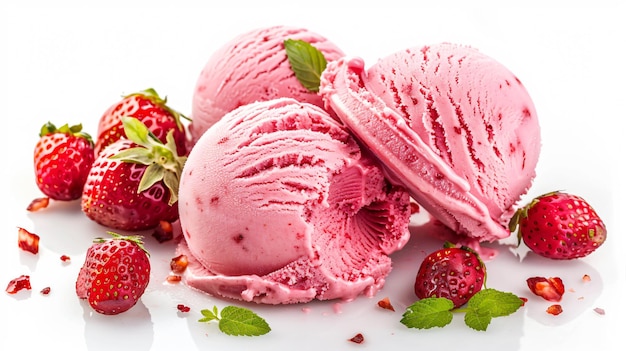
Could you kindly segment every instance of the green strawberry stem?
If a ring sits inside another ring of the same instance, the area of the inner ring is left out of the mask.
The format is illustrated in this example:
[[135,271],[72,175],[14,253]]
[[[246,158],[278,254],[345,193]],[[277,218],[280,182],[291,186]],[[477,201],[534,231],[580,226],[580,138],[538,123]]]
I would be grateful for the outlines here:
[[133,117],[125,116],[121,118],[127,138],[140,146],[123,150],[110,158],[117,159],[127,162],[141,164],[147,166],[138,187],[138,193],[142,192],[158,182],[162,180],[170,192],[169,206],[177,202],[177,197],[182,170],[186,160],[186,156],[178,156],[176,146],[173,135],[173,130],[169,131],[166,137],[167,142],[164,145],[141,121]]
[[[145,252],[148,256],[150,255],[146,248],[145,248],[143,240],[143,236],[137,235],[122,235],[111,231],[107,231],[108,234],[112,236],[112,240],[126,240],[134,243]],[[107,239],[101,237],[97,237],[93,239],[93,243],[103,243],[107,241]]]
[[83,129],[82,124],[78,124],[70,126],[67,123],[58,128],[51,122],[49,121],[41,127],[39,135],[41,137],[52,134],[57,133],[62,133],[86,139],[92,147],[94,144],[91,135],[81,130]]

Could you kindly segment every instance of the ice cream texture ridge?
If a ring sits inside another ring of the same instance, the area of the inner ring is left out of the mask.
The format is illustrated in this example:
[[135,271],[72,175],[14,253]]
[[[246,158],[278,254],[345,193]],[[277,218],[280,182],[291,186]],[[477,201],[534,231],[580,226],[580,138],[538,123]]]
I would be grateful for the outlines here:
[[[183,235],[177,254],[186,254],[191,262],[182,279],[189,287],[217,296],[272,305],[334,299],[350,300],[362,294],[372,296],[381,289],[393,265],[389,255],[403,248],[410,236],[411,198],[449,229],[443,238],[479,249],[482,242],[491,242],[511,236],[506,225],[515,211],[514,206],[532,185],[541,145],[539,122],[532,100],[519,79],[500,63],[471,47],[449,43],[413,47],[385,56],[367,69],[363,58],[347,56],[326,38],[306,30],[278,26],[251,31],[232,40],[215,53],[201,72],[194,93],[190,129],[193,146],[181,177],[179,196],[180,227]],[[283,41],[292,37],[308,41],[324,54],[329,64],[321,75],[319,93],[308,91],[298,82],[284,52]]]

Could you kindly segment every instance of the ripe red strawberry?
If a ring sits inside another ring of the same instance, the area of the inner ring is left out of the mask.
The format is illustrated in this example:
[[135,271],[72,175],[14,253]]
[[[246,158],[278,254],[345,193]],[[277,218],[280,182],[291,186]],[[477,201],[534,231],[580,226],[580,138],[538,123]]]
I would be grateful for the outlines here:
[[94,160],[94,145],[90,135],[82,131],[82,124],[70,126],[66,124],[58,128],[53,124],[49,122],[41,127],[40,138],[34,147],[34,166],[37,186],[47,196],[56,200],[67,201],[79,199],[90,168]]
[[120,139],[105,148],[98,156],[94,163],[84,188],[81,204],[83,212],[91,219],[107,227],[122,230],[134,231],[154,228],[162,221],[174,222],[178,217],[177,195],[180,176],[186,157],[177,156],[176,147],[173,138],[173,130],[168,133],[167,144],[162,144],[138,119],[130,117],[122,117],[126,135],[132,140]]
[[527,205],[517,210],[509,225],[511,232],[514,232],[519,224],[518,241],[523,241],[534,252],[542,256],[554,259],[565,260],[587,256],[603,244],[606,239],[606,226],[592,207],[582,197],[562,192],[552,192],[540,196],[534,199]]
[[100,118],[97,132],[97,136],[95,144],[95,152],[97,156],[106,146],[114,142],[124,136],[124,132],[121,117],[126,116],[131,116],[141,120],[155,136],[165,144],[167,134],[170,130],[174,130],[174,137],[179,155],[187,155],[186,138],[186,132],[184,127],[181,122],[181,118],[187,118],[167,105],[167,98],[161,98],[154,89],[150,88],[142,91],[124,96],[120,101],[110,106]]
[[87,299],[90,305],[96,312],[108,315],[118,314],[128,310],[135,305],[144,292],[149,282],[151,269],[148,255],[139,236],[124,236],[114,233],[110,233],[113,237],[108,239],[96,238],[93,245],[87,250],[85,261],[78,274],[75,287],[77,296],[81,299]]
[[438,250],[428,255],[421,264],[418,271],[414,287],[415,293],[418,298],[422,299],[430,297],[439,297],[448,298],[454,303],[455,307],[459,307],[464,304],[475,294],[482,289],[484,282],[486,271],[484,264],[475,251],[465,246],[459,247],[455,247],[447,242],[443,249]]

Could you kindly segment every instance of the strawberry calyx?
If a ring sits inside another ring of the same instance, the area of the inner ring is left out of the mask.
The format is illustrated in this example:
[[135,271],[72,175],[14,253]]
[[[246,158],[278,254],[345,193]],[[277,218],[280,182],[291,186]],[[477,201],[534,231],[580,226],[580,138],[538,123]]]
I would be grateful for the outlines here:
[[190,121],[191,119],[183,114],[171,108],[167,104],[167,96],[163,97],[163,98],[157,93],[155,89],[151,88],[147,88],[147,89],[137,92],[129,94],[122,97],[125,98],[136,96],[141,97],[147,99],[156,105],[159,106],[169,112],[174,118],[177,126],[180,130],[184,130],[181,122],[181,118]]
[[51,122],[49,121],[43,125],[40,130],[39,136],[42,137],[53,134],[58,133],[62,133],[64,134],[83,138],[87,140],[91,146],[95,145],[90,134],[87,133],[82,130],[82,124],[77,124],[71,126],[67,123],[58,128]]
[[106,239],[101,237],[97,237],[93,239],[93,243],[100,244],[105,242],[108,240],[125,240],[131,242],[135,244],[143,251],[149,256],[151,256],[147,250],[144,245],[143,240],[143,236],[137,235],[123,235],[110,231],[106,231],[113,238]]
[[163,181],[170,192],[169,206],[177,202],[179,185],[183,167],[187,157],[185,156],[178,156],[176,145],[173,135],[173,130],[169,131],[166,137],[167,143],[163,144],[141,121],[136,118],[127,116],[121,117],[124,128],[124,131],[127,138],[139,146],[123,150],[117,154],[110,157],[112,159],[118,159],[124,162],[146,165],[147,167],[140,181],[137,192],[140,193],[149,188],[159,181]]

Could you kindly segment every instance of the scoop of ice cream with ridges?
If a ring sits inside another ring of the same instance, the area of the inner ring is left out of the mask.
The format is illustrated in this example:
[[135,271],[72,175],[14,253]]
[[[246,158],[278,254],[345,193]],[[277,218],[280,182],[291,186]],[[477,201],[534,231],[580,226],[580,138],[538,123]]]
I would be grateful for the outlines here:
[[386,172],[395,183],[406,186],[414,199],[455,233],[450,240],[476,247],[480,242],[496,240],[510,236],[507,224],[514,211],[514,206],[528,190],[534,178],[540,150],[540,130],[535,108],[530,96],[519,79],[501,63],[471,47],[448,43],[410,48],[385,57],[367,69],[362,59],[345,57],[329,64],[322,75],[320,92],[327,104],[372,153],[384,164]]
[[344,56],[343,51],[329,39],[308,29],[288,26],[270,26],[259,28],[240,34],[225,44],[212,54],[198,77],[193,95],[190,129],[192,144],[209,128],[227,113],[242,105],[258,101],[264,101],[282,97],[288,97],[323,107],[322,97],[302,85],[295,75],[284,48],[284,41],[288,39],[304,41],[321,52],[326,61],[332,61]]
[[376,160],[361,149],[349,131],[320,107],[288,98],[248,104],[229,113],[203,134],[189,155],[181,180],[179,195],[179,211],[184,240],[179,247],[179,253],[188,255],[190,262],[183,278],[187,285],[213,295],[268,304],[282,304],[334,299],[350,300],[362,294],[371,296],[381,289],[393,265],[388,255],[402,248],[409,239],[410,197],[403,187],[389,184]]

